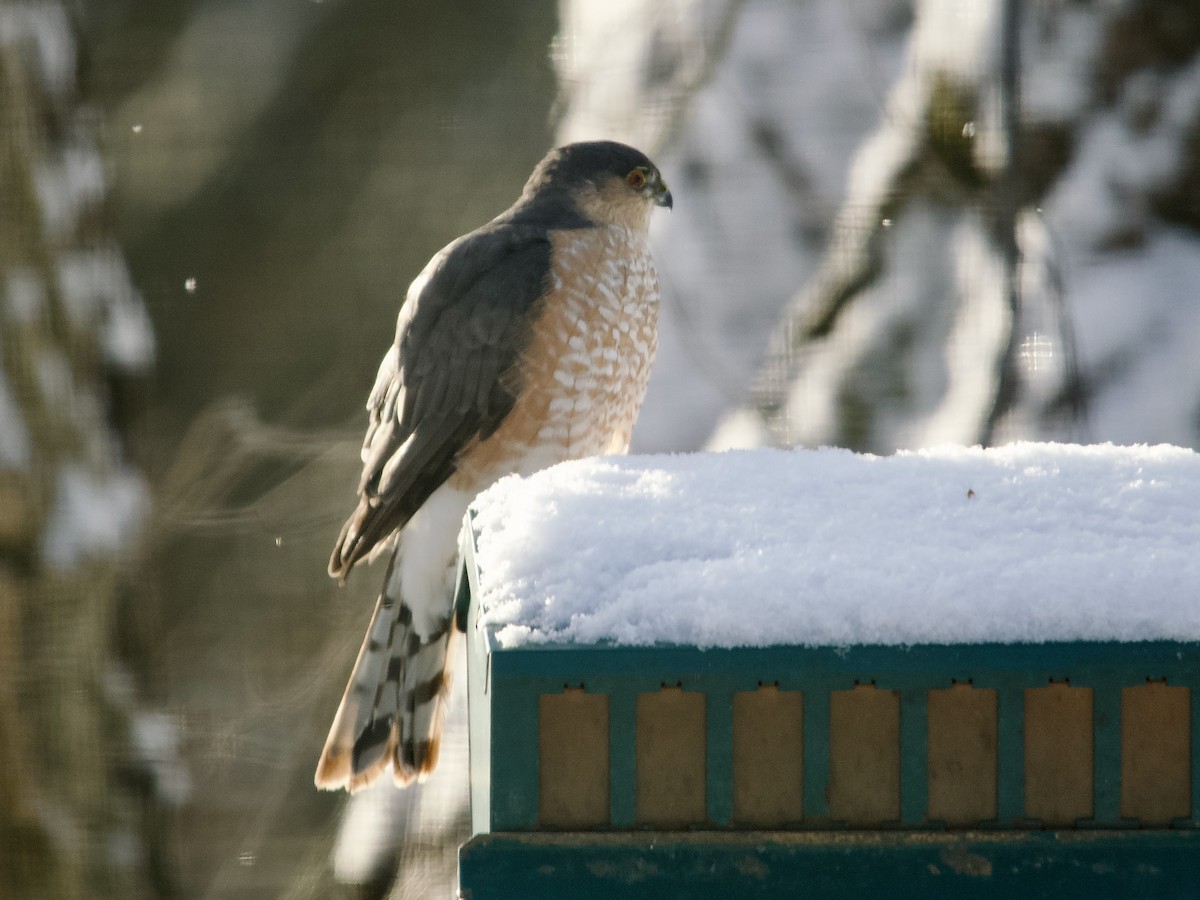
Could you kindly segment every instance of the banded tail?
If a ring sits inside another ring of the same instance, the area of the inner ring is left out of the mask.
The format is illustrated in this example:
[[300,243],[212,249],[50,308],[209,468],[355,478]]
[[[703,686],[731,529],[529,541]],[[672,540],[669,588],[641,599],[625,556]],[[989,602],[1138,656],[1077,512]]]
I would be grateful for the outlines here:
[[451,622],[449,616],[423,638],[414,630],[412,611],[397,594],[392,576],[394,558],[320,759],[314,780],[318,788],[357,790],[367,786],[390,767],[394,782],[400,787],[429,776],[437,764],[451,673],[449,646]]

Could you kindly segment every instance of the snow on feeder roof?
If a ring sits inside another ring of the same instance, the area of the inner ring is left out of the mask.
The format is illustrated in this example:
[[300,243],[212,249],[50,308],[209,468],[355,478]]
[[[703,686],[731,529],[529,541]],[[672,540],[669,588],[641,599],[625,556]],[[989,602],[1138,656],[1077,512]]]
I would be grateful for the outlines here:
[[565,463],[527,478],[506,478],[479,497],[474,505],[481,618],[502,646],[573,643],[639,646],[660,643],[710,647],[891,645],[1080,640],[1200,640],[1200,454],[1174,446],[1087,446],[1025,443],[990,449],[949,446],[882,457],[834,449],[598,458]]

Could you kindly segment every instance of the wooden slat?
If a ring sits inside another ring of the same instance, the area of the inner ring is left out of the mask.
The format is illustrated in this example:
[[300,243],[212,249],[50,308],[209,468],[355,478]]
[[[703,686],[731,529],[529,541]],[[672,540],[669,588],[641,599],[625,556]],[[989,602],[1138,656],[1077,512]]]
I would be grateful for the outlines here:
[[1169,686],[1164,682],[1152,682],[1122,690],[1121,737],[1121,793],[1120,810],[1122,817],[1141,819],[1143,824],[1168,825],[1173,819],[1188,817],[1191,809],[1191,692],[1187,687]]
[[803,693],[793,691],[781,691],[775,687],[761,687],[756,691],[735,693],[733,700],[733,818],[736,823],[766,827],[776,827],[800,821],[803,816]]
[[1068,826],[1093,815],[1094,792],[1093,695],[1092,688],[1073,687],[1065,683],[1053,683],[1044,688],[1026,689],[1025,694],[1025,816],[1049,825]]
[[563,694],[544,694],[539,697],[539,822],[541,826],[553,828],[582,828],[602,826],[609,824],[609,712],[608,697],[600,694],[589,694],[581,689],[566,689]]
[[898,692],[880,690],[871,685],[860,685],[849,691],[832,691],[830,697],[830,742],[829,809],[831,817],[857,827],[867,827],[900,820],[900,702]]
[[960,827],[995,819],[997,815],[997,763],[998,759],[997,700],[996,690],[979,689],[964,684],[928,692],[928,740],[927,769],[928,819]]
[[664,686],[660,692],[639,694],[637,700],[637,820],[639,824],[661,827],[678,827],[704,824],[706,820],[706,738],[705,694]]

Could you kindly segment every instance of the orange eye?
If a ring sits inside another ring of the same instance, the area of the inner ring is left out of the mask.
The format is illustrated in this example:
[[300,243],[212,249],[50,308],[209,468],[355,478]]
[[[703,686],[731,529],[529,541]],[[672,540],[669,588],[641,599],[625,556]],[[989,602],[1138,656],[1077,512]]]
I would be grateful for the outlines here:
[[631,171],[626,178],[628,184],[635,189],[640,189],[645,185],[647,180],[645,170],[639,167]]

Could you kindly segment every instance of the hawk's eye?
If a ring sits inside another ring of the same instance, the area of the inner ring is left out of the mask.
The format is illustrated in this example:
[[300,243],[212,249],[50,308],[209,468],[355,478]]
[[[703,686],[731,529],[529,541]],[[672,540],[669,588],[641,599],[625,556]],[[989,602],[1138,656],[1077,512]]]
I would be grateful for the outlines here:
[[646,183],[647,180],[645,168],[639,167],[631,171],[626,177],[627,182],[632,188],[640,190]]

